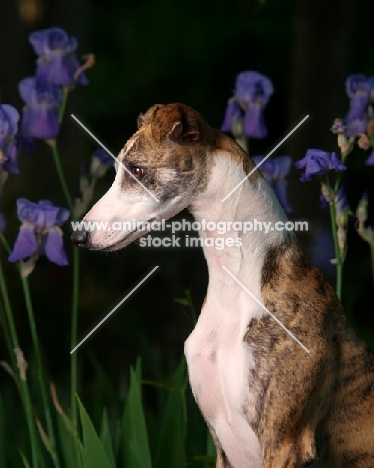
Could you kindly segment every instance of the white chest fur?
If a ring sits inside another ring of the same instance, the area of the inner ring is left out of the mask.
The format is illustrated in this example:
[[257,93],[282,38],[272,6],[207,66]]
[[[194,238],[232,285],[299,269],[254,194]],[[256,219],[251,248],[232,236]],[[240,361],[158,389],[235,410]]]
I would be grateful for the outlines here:
[[253,365],[250,350],[246,347],[241,335],[242,329],[240,321],[230,323],[220,320],[221,311],[213,310],[208,307],[203,309],[198,322],[194,330],[187,340],[185,346],[185,352],[188,365],[190,382],[195,398],[208,422],[214,430],[230,462],[234,468],[261,468],[261,452],[259,443],[256,436],[245,419],[243,412],[243,404],[247,407],[251,397],[248,378],[249,370]]
[[[194,395],[205,418],[214,430],[225,453],[233,468],[262,468],[262,456],[259,442],[249,423],[251,416],[251,402],[254,398],[251,394],[250,369],[255,365],[248,345],[243,341],[248,325],[252,318],[262,316],[265,312],[228,274],[221,266],[224,266],[251,291],[254,296],[261,300],[260,276],[265,254],[269,246],[280,241],[282,234],[271,229],[267,234],[263,232],[251,232],[244,235],[227,231],[223,237],[241,236],[242,247],[226,248],[218,252],[216,249],[203,247],[209,271],[209,283],[206,302],[195,328],[185,343],[185,353],[188,366],[190,382]],[[197,220],[205,219],[209,221],[234,221],[255,220],[270,222],[285,221],[286,217],[273,193],[262,178],[254,183],[246,183],[233,194],[229,202],[221,203],[222,198],[243,178],[243,170],[225,156],[215,155],[215,163],[211,173],[207,191],[189,208]],[[213,237],[219,234],[202,232],[201,237]]]

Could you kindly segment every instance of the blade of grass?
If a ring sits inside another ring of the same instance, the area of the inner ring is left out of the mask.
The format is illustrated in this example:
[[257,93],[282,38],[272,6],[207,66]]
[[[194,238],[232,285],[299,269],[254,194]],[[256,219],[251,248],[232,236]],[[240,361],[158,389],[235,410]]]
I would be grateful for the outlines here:
[[58,414],[58,418],[57,419],[61,445],[63,454],[67,467],[81,468],[82,466],[81,454],[79,445],[80,443],[77,433],[77,427],[73,425],[73,423],[64,411],[58,399],[58,398],[55,386],[52,382],[50,388],[51,396],[53,404]]
[[100,439],[103,445],[105,452],[110,463],[114,467],[115,465],[115,457],[113,449],[113,444],[111,435],[110,431],[108,415],[106,408],[104,408],[102,418],[101,428],[100,435]]
[[185,439],[184,416],[184,386],[186,375],[186,365],[184,357],[176,370],[173,380],[175,387],[169,394],[166,405],[164,418],[161,430],[159,445],[159,450],[156,465],[157,468],[182,468],[185,463]]
[[130,386],[125,405],[124,415],[122,424],[123,462],[123,466],[134,468],[152,468],[151,456],[143,406],[141,398],[141,363],[138,359],[136,366],[136,370],[130,368]]
[[57,425],[58,433],[62,456],[64,461],[64,466],[68,467],[77,468],[81,468],[80,457],[78,457],[79,462],[77,459],[76,450],[77,438],[76,434],[72,430],[72,424],[70,421],[70,429],[68,429],[66,422],[60,413],[57,417]]
[[79,412],[83,435],[83,468],[116,468],[109,461],[102,444],[86,411],[78,397],[77,397]]

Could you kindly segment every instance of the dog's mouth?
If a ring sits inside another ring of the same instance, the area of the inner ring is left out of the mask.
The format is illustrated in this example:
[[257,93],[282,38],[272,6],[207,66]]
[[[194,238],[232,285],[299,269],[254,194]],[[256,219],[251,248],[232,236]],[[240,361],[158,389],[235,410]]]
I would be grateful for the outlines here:
[[[149,229],[137,227],[128,233],[123,237],[117,241],[112,244],[107,246],[91,244],[90,248],[91,250],[110,251],[114,251],[119,250],[125,247],[141,236],[139,236],[139,233],[142,233],[142,235],[150,231]],[[155,217],[144,222],[144,226],[148,226],[153,222],[158,219]]]

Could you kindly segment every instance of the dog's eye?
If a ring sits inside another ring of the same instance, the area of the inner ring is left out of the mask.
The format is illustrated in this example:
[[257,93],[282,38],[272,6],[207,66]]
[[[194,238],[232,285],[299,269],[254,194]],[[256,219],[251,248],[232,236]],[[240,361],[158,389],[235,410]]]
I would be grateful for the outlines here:
[[144,169],[142,167],[136,166],[131,166],[130,169],[130,171],[134,177],[138,178],[136,179],[141,179],[143,177],[144,173]]

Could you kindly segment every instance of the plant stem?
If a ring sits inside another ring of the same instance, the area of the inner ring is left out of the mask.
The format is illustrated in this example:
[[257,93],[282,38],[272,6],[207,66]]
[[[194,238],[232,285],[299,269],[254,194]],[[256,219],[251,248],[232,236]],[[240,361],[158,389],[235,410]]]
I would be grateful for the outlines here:
[[[27,383],[27,381],[20,379],[20,375],[17,371],[17,365],[13,350],[15,349],[20,347],[17,333],[12,313],[9,297],[2,266],[0,261],[0,286],[2,293],[6,315],[13,347],[10,351],[11,352],[10,356],[15,372],[16,381],[20,394],[21,399],[25,410],[28,429],[30,437],[32,466],[36,468],[40,467],[38,453],[39,455],[38,443],[36,435],[36,429],[33,418],[31,401]],[[2,233],[0,233],[3,244],[5,239]]]
[[342,283],[342,260],[339,246],[338,241],[336,221],[336,211],[334,203],[329,203],[329,207],[331,222],[331,226],[333,237],[334,243],[334,247],[336,259],[337,264],[336,265],[337,278],[336,279],[336,292],[339,299],[341,301]]
[[[78,249],[74,248],[73,253],[73,286],[72,297],[71,320],[71,349],[75,348],[77,341],[78,304],[79,288],[79,253]],[[77,353],[73,353],[71,356],[71,416],[74,427],[77,428],[77,401],[76,397],[77,389]],[[68,190],[66,181],[60,162],[59,154],[57,149],[56,142],[52,142],[51,146],[55,164],[58,175],[65,198],[72,215],[74,207],[72,199]]]
[[334,189],[334,193],[337,194],[338,192],[338,190],[340,186],[342,175],[341,171],[340,173],[339,171],[337,178],[335,182]]
[[61,123],[65,112],[68,96],[69,92],[68,88],[64,87],[63,90],[61,105],[60,107],[59,114],[58,122]]
[[73,212],[74,205],[71,197],[69,191],[63,172],[61,165],[58,151],[57,146],[55,141],[52,141],[50,145],[52,150],[52,153],[56,168],[58,174],[59,180],[61,184],[64,195],[70,211]]
[[[14,357],[14,348],[20,348],[19,343],[15,325],[12,314],[8,291],[6,284],[1,261],[0,262],[0,283],[4,305],[5,310],[7,317],[7,322],[3,321],[4,333],[7,337],[7,342],[9,345],[9,352],[12,362],[16,368],[16,360]],[[10,248],[4,235],[0,230],[0,239],[4,246],[8,255],[10,252]],[[10,329],[5,331],[7,325],[8,325]]]
[[[46,384],[43,372],[43,368],[38,335],[36,327],[35,320],[29,286],[28,279],[21,276],[21,278],[28,317],[34,350],[37,363],[38,375],[41,393],[42,402],[44,410],[48,434],[54,452],[55,452],[56,444],[52,419],[46,388]],[[54,463],[57,468],[60,466],[58,459],[55,455],[53,458]]]
[[[77,333],[78,311],[79,280],[80,258],[78,249],[74,247],[73,254],[73,285],[72,304],[71,327],[71,350],[77,345]],[[71,416],[74,427],[77,428],[77,401],[76,397],[77,389],[77,375],[78,371],[77,366],[77,352],[74,352],[71,356]]]

